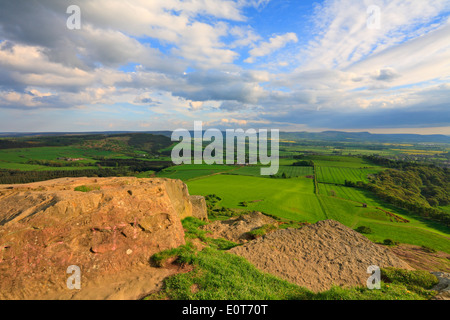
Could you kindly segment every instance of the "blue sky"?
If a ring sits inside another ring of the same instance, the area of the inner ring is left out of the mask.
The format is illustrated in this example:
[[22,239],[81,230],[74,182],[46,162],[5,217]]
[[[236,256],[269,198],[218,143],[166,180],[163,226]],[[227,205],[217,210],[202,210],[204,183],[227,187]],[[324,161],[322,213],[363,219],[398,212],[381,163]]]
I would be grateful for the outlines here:
[[[131,130],[138,131],[192,129],[194,121],[203,121],[205,127],[224,129],[229,128],[268,128],[289,131],[322,131],[327,130],[368,131],[376,133],[450,133],[450,2],[446,0],[337,0],[317,1],[285,0],[141,0],[3,0],[0,12],[0,132],[79,131]],[[66,27],[68,6],[74,4],[81,9],[81,30],[70,30]]]

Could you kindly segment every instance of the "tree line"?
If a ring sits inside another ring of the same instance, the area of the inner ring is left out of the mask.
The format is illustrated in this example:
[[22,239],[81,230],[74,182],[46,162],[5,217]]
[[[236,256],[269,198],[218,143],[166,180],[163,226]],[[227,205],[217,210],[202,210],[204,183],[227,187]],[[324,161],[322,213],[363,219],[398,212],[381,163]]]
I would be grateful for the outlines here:
[[113,168],[115,169],[106,168],[104,169],[93,169],[71,170],[63,170],[41,171],[31,171],[9,170],[0,170],[0,184],[18,184],[35,182],[48,180],[67,177],[111,177],[132,176],[134,173],[124,168]]

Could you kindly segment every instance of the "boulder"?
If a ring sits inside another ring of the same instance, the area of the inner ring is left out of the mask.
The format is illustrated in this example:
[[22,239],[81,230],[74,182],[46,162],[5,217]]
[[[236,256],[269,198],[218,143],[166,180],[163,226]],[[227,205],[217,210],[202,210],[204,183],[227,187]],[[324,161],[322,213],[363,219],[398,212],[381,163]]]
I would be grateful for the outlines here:
[[199,219],[204,221],[208,221],[207,211],[207,207],[205,198],[202,196],[201,196],[194,195],[190,196],[190,201],[192,204],[192,216]]
[[[134,268],[142,273],[142,268],[150,267],[149,260],[153,254],[163,250],[177,247],[185,243],[181,220],[189,216],[206,216],[206,211],[197,205],[198,199],[192,203],[185,184],[179,180],[161,179],[142,179],[126,177],[127,178],[67,178],[21,185],[0,185],[0,299],[38,299],[47,297],[58,298],[84,297],[95,298],[95,288],[101,278],[103,283],[118,281],[127,284],[126,274],[135,279]],[[79,266],[81,273],[81,290],[68,289],[67,280],[71,275],[67,273],[68,266]],[[103,292],[99,299],[111,296],[108,292]],[[153,270],[147,269],[149,277],[160,279],[151,274]],[[141,288],[140,294],[151,289]],[[136,283],[148,283],[143,278]],[[132,295],[126,298],[137,298]]]

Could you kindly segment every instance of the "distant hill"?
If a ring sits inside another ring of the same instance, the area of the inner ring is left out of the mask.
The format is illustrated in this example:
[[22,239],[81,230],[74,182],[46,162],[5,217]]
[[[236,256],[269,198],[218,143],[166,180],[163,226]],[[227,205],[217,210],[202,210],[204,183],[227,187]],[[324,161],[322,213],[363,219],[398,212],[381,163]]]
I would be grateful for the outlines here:
[[326,131],[319,133],[297,132],[288,133],[284,132],[280,133],[280,138],[288,140],[311,140],[334,141],[344,141],[384,143],[450,143],[450,136],[442,135],[430,135],[408,134],[372,134],[368,132],[354,132]]
[[26,148],[41,147],[54,147],[71,146],[75,145],[87,148],[128,152],[133,152],[137,150],[151,154],[159,154],[162,150],[166,149],[172,145],[171,139],[165,135],[144,133],[115,133],[109,132],[101,133],[97,132],[95,133],[85,133],[81,134],[67,133],[47,133],[21,134],[14,134],[12,137],[7,134],[0,134],[0,149]]
[[[384,143],[450,143],[450,136],[437,134],[433,135],[405,134],[372,134],[368,132],[353,132],[331,131],[327,131],[318,133],[304,132],[280,132],[280,139],[291,140],[310,140],[333,141],[337,141],[341,142],[346,141]],[[173,131],[150,131],[144,132],[122,131],[107,131],[105,132],[89,132],[77,133],[73,132],[31,133],[0,133],[0,138],[38,137],[61,136],[75,136],[98,135],[114,135],[138,133],[146,134],[159,135],[167,137],[171,137]]]

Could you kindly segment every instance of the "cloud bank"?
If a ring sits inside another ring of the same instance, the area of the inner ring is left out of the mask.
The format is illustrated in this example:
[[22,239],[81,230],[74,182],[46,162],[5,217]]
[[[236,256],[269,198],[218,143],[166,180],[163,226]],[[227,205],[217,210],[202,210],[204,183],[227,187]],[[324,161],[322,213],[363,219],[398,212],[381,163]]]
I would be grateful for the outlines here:
[[[261,0],[133,0],[62,1],[58,0],[5,0],[0,11],[0,131],[158,130],[192,126],[194,120],[225,128],[236,125],[312,130],[325,129],[346,129],[435,128],[441,131],[450,127],[450,3],[445,0],[418,1],[414,0],[374,1],[329,0],[308,4],[309,9],[304,25],[287,14],[298,9],[293,2]],[[66,29],[67,7],[74,4],[81,8],[81,30]],[[380,29],[367,28],[367,7],[377,5],[380,9]],[[262,18],[277,15],[281,24]]]

